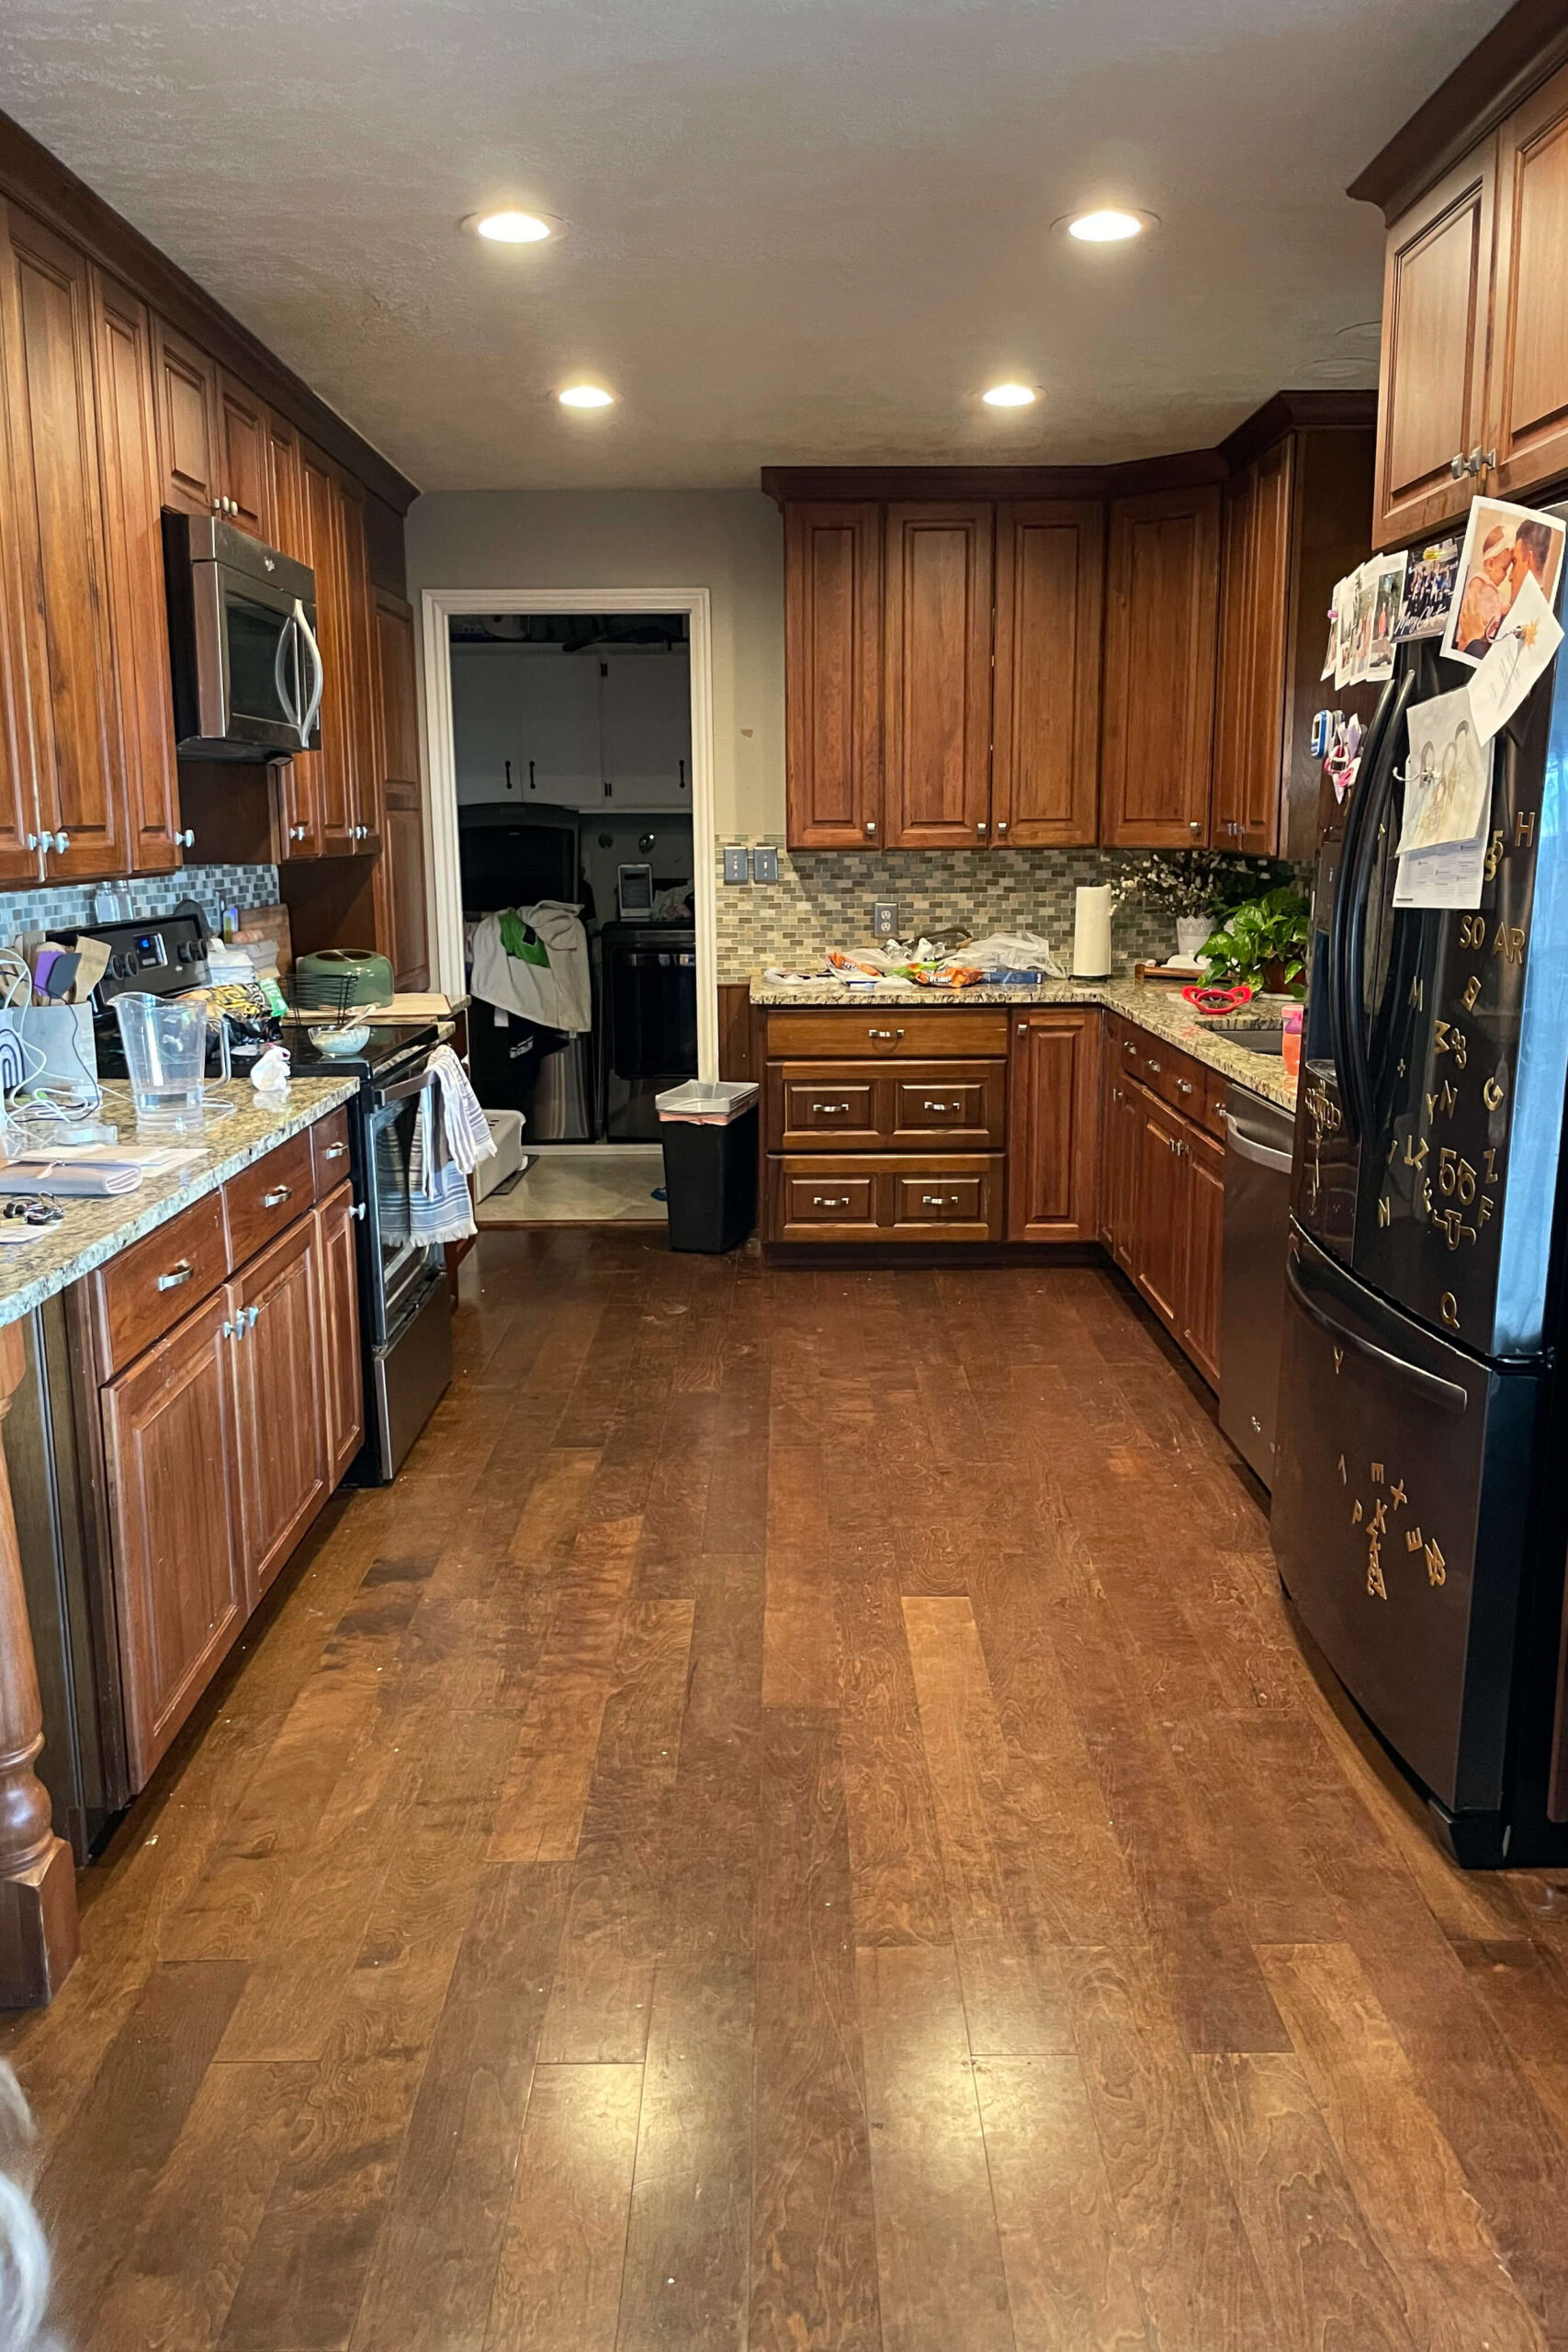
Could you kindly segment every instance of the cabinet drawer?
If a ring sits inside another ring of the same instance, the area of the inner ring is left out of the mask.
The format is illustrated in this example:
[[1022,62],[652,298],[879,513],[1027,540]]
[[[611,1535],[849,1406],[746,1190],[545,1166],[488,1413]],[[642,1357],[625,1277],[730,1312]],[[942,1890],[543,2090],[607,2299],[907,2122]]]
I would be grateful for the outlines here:
[[127,1249],[85,1279],[102,1374],[119,1370],[152,1345],[221,1283],[228,1270],[222,1198],[216,1190]]
[[785,1167],[782,1174],[781,1225],[787,1235],[803,1228],[818,1232],[830,1228],[840,1238],[847,1228],[859,1228],[867,1233],[874,1233],[874,1181],[870,1175],[825,1173],[823,1167],[801,1173]]
[[770,1057],[922,1058],[941,1056],[1002,1057],[1007,1052],[1008,1017],[1006,1008],[925,1009],[918,1004],[846,1009],[773,1011],[768,1014],[767,1046]]
[[885,1067],[829,1060],[813,1063],[773,1063],[768,1072],[768,1136],[771,1148],[786,1152],[855,1149],[926,1149],[983,1150],[1001,1148],[1005,1115],[1005,1064],[1000,1061],[940,1061]]
[[324,1200],[350,1173],[349,1130],[347,1106],[340,1106],[309,1129],[311,1150],[314,1193],[318,1200]]
[[836,1159],[774,1156],[770,1162],[773,1205],[771,1238],[783,1241],[988,1241],[1001,1238],[1004,1159],[999,1155],[863,1155]]
[[1204,1067],[1203,1071],[1203,1091],[1201,1123],[1208,1133],[1223,1141],[1225,1136],[1224,1112],[1228,1080],[1223,1074]]
[[308,1129],[288,1140],[230,1181],[222,1188],[228,1232],[229,1270],[235,1270],[312,1204],[314,1194],[310,1136]]

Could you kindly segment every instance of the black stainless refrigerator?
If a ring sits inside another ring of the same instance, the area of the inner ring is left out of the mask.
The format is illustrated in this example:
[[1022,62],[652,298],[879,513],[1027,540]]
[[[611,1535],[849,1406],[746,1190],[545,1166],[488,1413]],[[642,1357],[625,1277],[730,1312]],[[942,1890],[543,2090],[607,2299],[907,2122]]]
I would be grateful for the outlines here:
[[1425,1798],[1432,1826],[1455,1860],[1472,1868],[1568,1860],[1568,1725],[1562,1721],[1563,1563],[1568,1532],[1568,1464],[1562,1382],[1564,1091],[1568,1057],[1568,664],[1559,658],[1495,740],[1484,886],[1478,911],[1393,910],[1409,707],[1468,682],[1473,672],[1438,658],[1435,639],[1405,646],[1378,707],[1345,816],[1324,828],[1315,880],[1305,1035],[1295,1139],[1272,1532],[1281,1579],[1306,1629],[1365,1717]]

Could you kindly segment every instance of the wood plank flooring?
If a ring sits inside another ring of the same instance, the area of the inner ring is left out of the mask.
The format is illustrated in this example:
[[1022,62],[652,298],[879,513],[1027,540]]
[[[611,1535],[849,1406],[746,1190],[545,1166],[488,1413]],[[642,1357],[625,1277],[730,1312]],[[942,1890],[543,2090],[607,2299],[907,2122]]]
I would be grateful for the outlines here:
[[396,1487],[334,1504],[297,1574],[85,1883],[84,1957],[54,2007],[0,2032],[38,2111],[63,2341],[124,2352],[1568,2352],[1568,1880],[1460,1877],[1444,1862],[1306,1672],[1281,1610],[1263,1516],[1192,1385],[1115,1276],[1093,1266],[810,1271],[673,1256],[646,1233],[487,1231],[466,1272],[456,1382]]

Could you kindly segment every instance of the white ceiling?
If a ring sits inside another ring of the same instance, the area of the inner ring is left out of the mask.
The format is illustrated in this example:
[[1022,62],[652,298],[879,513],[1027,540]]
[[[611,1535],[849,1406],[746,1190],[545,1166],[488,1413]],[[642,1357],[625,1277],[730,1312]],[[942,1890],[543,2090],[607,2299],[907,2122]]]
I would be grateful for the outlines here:
[[[0,103],[182,264],[423,487],[748,484],[762,462],[1089,461],[1213,443],[1276,388],[1375,380],[1375,365],[1347,363],[1339,333],[1377,314],[1382,224],[1342,187],[1498,16],[1501,0],[5,0]],[[1050,234],[1054,216],[1109,198],[1153,209],[1164,224],[1137,249],[1088,252]],[[508,198],[561,216],[567,230],[547,246],[497,251],[457,231],[462,214]],[[621,397],[605,414],[569,416],[549,394],[576,370],[597,372]],[[1045,388],[1037,408],[1008,416],[977,405],[985,383],[1016,372]]]

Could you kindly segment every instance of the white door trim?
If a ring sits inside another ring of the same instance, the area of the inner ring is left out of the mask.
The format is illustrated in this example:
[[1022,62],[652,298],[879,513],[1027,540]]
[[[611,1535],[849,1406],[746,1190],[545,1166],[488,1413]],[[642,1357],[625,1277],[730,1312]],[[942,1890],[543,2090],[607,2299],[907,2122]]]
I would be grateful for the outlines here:
[[462,995],[465,986],[448,619],[453,614],[615,613],[671,612],[688,616],[692,712],[692,795],[699,1076],[717,1078],[716,915],[714,873],[714,750],[710,590],[691,586],[680,588],[423,589],[422,593],[423,699],[432,860],[434,985],[452,996]]

